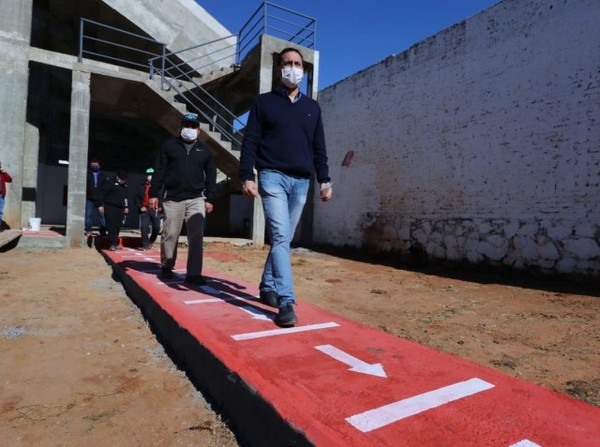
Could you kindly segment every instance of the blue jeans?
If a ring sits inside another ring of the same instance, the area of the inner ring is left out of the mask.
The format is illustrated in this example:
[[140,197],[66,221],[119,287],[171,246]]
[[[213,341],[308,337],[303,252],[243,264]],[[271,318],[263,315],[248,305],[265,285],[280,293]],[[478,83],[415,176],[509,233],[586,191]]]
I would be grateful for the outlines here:
[[106,233],[106,224],[104,214],[100,213],[96,207],[94,202],[90,200],[86,200],[85,211],[85,232],[88,233],[92,232],[92,228],[94,224],[95,218],[98,215],[99,226],[101,235]]
[[295,299],[290,253],[290,245],[306,202],[309,186],[309,179],[289,176],[277,171],[263,170],[258,172],[258,185],[264,211],[267,228],[271,243],[260,284],[260,291],[276,291],[280,298],[280,307],[289,304],[295,304]]

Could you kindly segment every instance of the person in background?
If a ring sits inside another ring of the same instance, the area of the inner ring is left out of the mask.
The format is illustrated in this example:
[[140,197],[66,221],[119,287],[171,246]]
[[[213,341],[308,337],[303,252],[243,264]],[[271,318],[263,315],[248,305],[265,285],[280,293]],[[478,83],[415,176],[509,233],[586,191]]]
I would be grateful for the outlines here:
[[206,214],[211,213],[216,196],[216,170],[211,149],[199,140],[200,122],[198,115],[194,113],[188,113],[183,116],[179,135],[168,140],[163,144],[151,183],[150,191],[149,207],[157,212],[159,205],[159,192],[161,198],[164,215],[163,229],[161,235],[161,270],[158,276],[162,279],[170,279],[176,262],[178,240],[185,219],[188,242],[188,252],[186,270],[186,282],[196,285],[203,285],[207,282],[202,275],[203,253],[203,237]]
[[100,210],[100,206],[103,199],[103,195],[108,183],[108,177],[101,172],[100,167],[100,162],[97,158],[91,159],[86,181],[86,194],[85,217],[85,236],[88,237],[92,236],[92,231],[95,219],[98,219],[100,233],[101,237],[106,235],[106,222],[104,214]]
[[3,231],[3,227],[2,222],[3,212],[5,204],[5,199],[7,191],[6,183],[12,183],[12,177],[6,171],[2,166],[1,160],[0,163],[0,231]]
[[[294,326],[298,320],[293,308],[295,299],[290,253],[291,242],[308,194],[310,178],[315,172],[319,187],[321,201],[329,201],[332,196],[332,186],[330,181],[324,133],[320,107],[316,101],[301,93],[299,87],[304,74],[304,61],[300,52],[293,48],[285,48],[279,55],[278,59],[281,76],[281,85],[275,90],[258,96],[251,107],[241,148],[240,173],[243,194],[248,197],[256,197],[260,195],[271,245],[265,264],[259,288],[259,298],[262,303],[280,309],[275,319],[276,324],[283,327]],[[254,175],[253,168],[257,169],[258,179]]]
[[142,244],[142,250],[150,249],[152,245],[156,240],[160,229],[160,223],[159,210],[154,210],[149,207],[149,194],[152,178],[154,171],[153,167],[146,170],[146,179],[145,181],[138,190],[135,198],[140,220],[140,229]]
[[109,242],[109,251],[115,251],[118,247],[118,238],[124,219],[128,213],[127,180],[127,173],[124,171],[118,171],[113,181],[108,183],[104,191],[101,205],[99,208],[100,212],[105,216]]

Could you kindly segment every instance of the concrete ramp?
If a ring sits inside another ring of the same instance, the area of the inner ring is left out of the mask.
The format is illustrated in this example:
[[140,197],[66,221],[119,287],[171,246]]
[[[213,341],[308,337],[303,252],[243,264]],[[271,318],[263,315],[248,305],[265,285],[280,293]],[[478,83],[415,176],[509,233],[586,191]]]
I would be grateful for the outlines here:
[[281,329],[272,322],[276,311],[258,302],[256,286],[218,271],[204,271],[210,280],[206,286],[190,286],[183,281],[184,264],[177,264],[175,279],[163,281],[158,280],[159,251],[139,251],[133,247],[113,252],[103,252],[128,291],[179,364],[231,422],[244,445],[269,446],[397,446],[580,447],[597,446],[600,439],[600,409],[593,406],[476,364],[376,330],[302,302],[296,308],[300,321],[295,328]]

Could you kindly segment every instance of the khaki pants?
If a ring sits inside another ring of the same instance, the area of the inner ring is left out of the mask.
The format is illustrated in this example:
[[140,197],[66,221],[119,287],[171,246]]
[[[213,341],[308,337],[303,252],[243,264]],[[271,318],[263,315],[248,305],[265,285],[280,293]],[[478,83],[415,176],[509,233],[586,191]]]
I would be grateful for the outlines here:
[[205,199],[201,197],[199,198],[184,200],[179,202],[167,200],[163,202],[164,218],[164,222],[163,231],[161,235],[161,263],[163,268],[173,269],[177,258],[177,245],[184,221],[185,219],[188,243],[187,275],[202,275],[203,248],[203,238],[205,219]]

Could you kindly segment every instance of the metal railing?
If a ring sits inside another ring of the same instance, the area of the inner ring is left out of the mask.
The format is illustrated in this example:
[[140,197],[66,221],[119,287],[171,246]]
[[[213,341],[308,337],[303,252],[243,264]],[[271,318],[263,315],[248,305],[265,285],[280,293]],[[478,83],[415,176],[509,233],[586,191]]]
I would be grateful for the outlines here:
[[266,34],[309,48],[314,49],[316,45],[316,19],[302,14],[287,8],[282,7],[269,2],[263,2],[241,28],[238,34],[238,38],[237,63],[239,64],[250,50],[256,45],[261,35]]
[[[224,63],[230,67],[234,64],[237,48],[237,35],[230,35],[174,52],[167,52],[164,45],[162,54],[153,57],[148,60],[150,67],[150,74],[151,78],[157,73],[173,79],[187,79],[202,75],[203,70],[207,70],[213,68],[226,61],[230,61],[230,64]],[[190,59],[185,57],[186,53],[190,54]]]
[[147,36],[130,32],[84,18],[80,18],[79,45],[78,59],[81,63],[84,57],[136,69],[149,70],[150,79],[160,75],[162,89],[173,91],[178,99],[185,101],[189,109],[198,113],[208,124],[221,133],[224,139],[235,145],[239,145],[241,131],[246,125],[197,81],[209,70],[225,68],[237,69],[247,53],[256,46],[263,34],[268,34],[308,48],[315,49],[316,23],[315,19],[269,2],[263,2],[236,34],[216,39],[173,52],[168,51],[166,45]]
[[165,45],[149,37],[120,29],[88,19],[80,18],[78,62],[82,63],[84,57],[137,69],[147,70],[149,58],[161,55],[164,51]]
[[[181,57],[184,53],[202,48],[209,44],[220,42],[235,36],[230,36],[175,52],[170,52],[150,59],[150,77],[159,74],[161,81],[161,88],[165,90],[171,90],[181,99],[185,101],[191,109],[197,113],[210,125],[222,135],[226,141],[239,146],[241,142],[238,129],[242,128],[246,125],[224,105],[197,82],[195,76],[198,72],[199,68],[191,68],[192,64],[205,56],[217,54],[221,51],[226,51],[229,46],[224,46],[221,50],[211,51],[200,57],[184,61]],[[235,56],[235,51],[227,56],[220,55],[221,60]],[[204,65],[205,68],[213,64]]]

